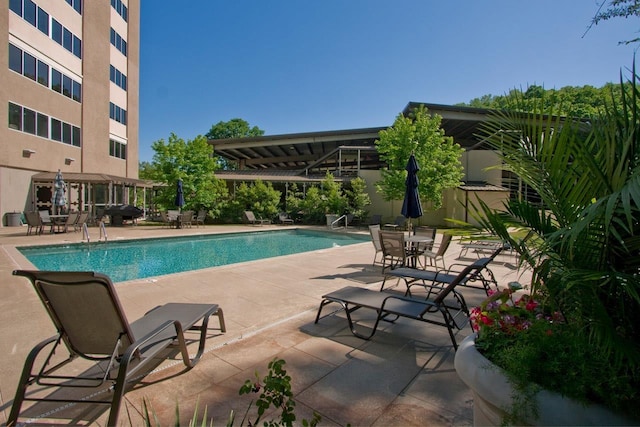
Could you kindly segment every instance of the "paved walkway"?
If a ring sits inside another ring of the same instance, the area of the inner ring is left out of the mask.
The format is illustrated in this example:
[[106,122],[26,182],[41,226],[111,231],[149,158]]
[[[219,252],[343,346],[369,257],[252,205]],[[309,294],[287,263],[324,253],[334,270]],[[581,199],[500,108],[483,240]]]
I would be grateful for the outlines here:
[[[212,328],[204,357],[194,369],[184,372],[179,361],[165,363],[134,390],[125,395],[126,403],[120,414],[121,425],[140,425],[143,398],[149,402],[161,425],[174,425],[176,404],[180,404],[180,424],[187,424],[197,407],[201,416],[205,406],[215,425],[225,425],[232,409],[236,415],[235,425],[239,425],[253,397],[237,393],[245,380],[253,380],[257,370],[262,378],[267,372],[267,364],[276,357],[286,360],[285,368],[292,378],[298,420],[311,418],[314,410],[322,416],[321,425],[383,426],[472,425],[472,403],[471,391],[458,379],[453,366],[454,353],[446,329],[408,320],[382,324],[369,342],[353,337],[342,313],[337,312],[313,324],[321,295],[344,286],[361,286],[379,290],[381,279],[380,268],[371,265],[374,253],[373,246],[366,243],[147,279],[120,283],[116,287],[129,320],[136,319],[155,306],[171,301],[213,302],[222,306],[227,326],[225,335]],[[27,279],[11,276],[12,269],[32,267],[16,250],[14,246],[82,241],[81,233],[34,236],[25,236],[26,228],[0,227],[0,328],[2,335],[0,342],[0,423],[6,421],[24,359],[33,345],[55,332]],[[178,230],[147,226],[108,228],[109,240],[148,237],[272,229],[283,227],[211,226]],[[103,426],[107,417],[104,412],[78,407],[61,409],[36,405],[27,412],[35,419],[49,410],[55,423],[90,423]],[[502,285],[518,278],[512,258],[500,256],[491,268]],[[469,289],[464,292],[470,306],[480,303],[484,294],[480,291]],[[471,259],[456,260],[460,248],[455,243],[449,248],[447,262],[467,262]],[[90,228],[92,240],[98,240],[98,228]],[[458,343],[471,331],[467,328],[458,334]],[[257,414],[252,407],[250,416]]]

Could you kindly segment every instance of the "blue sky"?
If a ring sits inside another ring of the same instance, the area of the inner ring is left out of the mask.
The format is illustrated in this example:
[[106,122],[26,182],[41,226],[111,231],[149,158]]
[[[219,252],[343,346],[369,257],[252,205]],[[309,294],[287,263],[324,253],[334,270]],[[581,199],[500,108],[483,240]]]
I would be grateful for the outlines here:
[[148,0],[141,2],[140,121],[140,160],[153,160],[152,141],[168,138],[171,132],[186,140],[207,132],[214,123],[239,117],[264,130],[266,135],[389,126],[409,101],[445,104],[464,102],[487,94],[502,95],[511,89],[536,84],[549,88],[589,85],[597,87],[619,80],[619,73],[631,67],[635,46],[619,46],[618,41],[636,37],[640,24],[637,19],[617,19],[599,24],[583,35],[602,0],[489,0],[485,1],[381,0],[194,0],[190,1]]

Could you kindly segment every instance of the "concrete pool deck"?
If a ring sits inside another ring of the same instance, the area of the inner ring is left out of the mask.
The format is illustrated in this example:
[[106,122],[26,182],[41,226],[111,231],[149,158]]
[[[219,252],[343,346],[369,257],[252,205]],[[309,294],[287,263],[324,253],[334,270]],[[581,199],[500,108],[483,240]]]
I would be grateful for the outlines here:
[[[238,392],[245,380],[254,380],[256,371],[264,378],[269,362],[277,357],[286,360],[285,368],[292,379],[298,426],[303,418],[310,419],[315,409],[322,417],[320,425],[384,426],[433,425],[472,425],[472,400],[471,391],[459,380],[453,367],[454,352],[445,328],[408,320],[382,324],[372,340],[366,341],[353,337],[342,314],[338,312],[313,324],[321,295],[344,286],[359,286],[379,289],[382,278],[379,267],[372,267],[374,251],[371,242],[354,245],[120,283],[116,287],[128,319],[133,321],[155,306],[169,302],[210,302],[219,304],[224,312],[228,332],[221,334],[216,328],[218,323],[213,319],[206,353],[194,369],[184,373],[180,362],[165,363],[126,396],[119,420],[120,425],[140,425],[143,398],[149,402],[161,425],[174,425],[176,402],[180,405],[181,424],[188,424],[197,405],[201,415],[205,406],[215,425],[225,425],[232,409],[239,425],[249,404],[258,395],[240,396]],[[26,236],[26,227],[0,227],[0,274],[3,282],[0,288],[0,352],[3,362],[0,366],[0,422],[6,422],[19,376],[27,353],[34,345],[55,332],[30,283],[24,278],[12,276],[12,269],[32,267],[15,251],[15,246],[80,242],[82,233]],[[285,228],[281,226],[234,226],[203,226],[177,230],[150,226],[108,227],[109,240]],[[53,413],[51,419],[60,424],[87,423],[105,425],[106,411],[82,411],[72,408]],[[500,256],[491,267],[500,284],[519,279],[512,256]],[[483,300],[483,291],[464,289],[469,307]],[[447,263],[471,261],[467,259],[456,260],[460,251],[455,241],[448,250]],[[35,407],[28,412],[34,417],[43,413],[44,409]],[[458,334],[458,343],[471,331],[467,327]],[[98,238],[98,228],[90,228],[92,242]],[[328,305],[323,314],[331,312]]]

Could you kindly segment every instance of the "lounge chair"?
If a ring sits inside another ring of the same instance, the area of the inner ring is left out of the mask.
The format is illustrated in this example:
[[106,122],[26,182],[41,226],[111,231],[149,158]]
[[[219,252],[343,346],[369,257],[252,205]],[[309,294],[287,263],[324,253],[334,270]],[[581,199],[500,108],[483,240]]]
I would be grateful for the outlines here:
[[27,235],[30,235],[33,231],[37,234],[41,234],[43,229],[43,224],[40,216],[38,212],[32,211],[28,211],[24,213],[28,228],[27,229]]
[[[111,408],[106,426],[116,425],[122,398],[128,387],[128,382],[145,375],[152,367],[147,363],[174,356],[164,351],[170,347],[178,347],[187,369],[192,368],[199,360],[204,350],[208,329],[209,318],[214,314],[218,317],[221,332],[226,332],[222,309],[216,304],[169,303],[155,308],[133,323],[128,322],[112,283],[107,276],[91,272],[61,272],[16,270],[12,274],[26,277],[30,280],[43,303],[58,333],[36,345],[27,357],[8,420],[7,425],[16,425],[24,401],[38,401],[69,402],[105,405]],[[62,387],[99,387],[104,388],[112,387],[106,399],[98,400],[98,392],[89,400],[75,399],[52,391]],[[196,356],[190,359],[183,331],[199,330],[199,347]],[[77,365],[65,366],[78,357],[98,363],[100,368],[78,374]],[[61,361],[57,353],[64,353],[62,346],[67,348],[68,358]],[[50,391],[50,393],[33,393],[34,390]],[[34,368],[37,359],[41,367]],[[40,357],[41,351],[51,349]]]
[[435,286],[447,285],[455,281],[460,272],[465,270],[470,267],[473,269],[473,273],[460,282],[460,286],[481,289],[488,295],[492,285],[497,289],[497,282],[494,275],[488,266],[503,249],[498,247],[490,257],[482,258],[477,260],[471,264],[453,264],[446,270],[423,270],[414,268],[402,267],[388,271],[386,273],[380,289],[384,290],[386,280],[390,277],[398,278],[404,280],[406,285],[406,295],[411,295],[411,287],[417,285],[425,287],[428,292],[432,292]]
[[279,220],[282,225],[292,225],[294,224],[294,220],[285,212],[280,212],[279,215]]
[[[380,225],[379,224],[375,225],[369,225],[369,229],[375,251],[373,265],[379,264],[383,264],[384,255],[383,254],[383,250],[380,237]],[[378,262],[378,254],[383,255]]]
[[264,219],[257,219],[252,211],[244,211],[244,215],[247,222],[253,225],[257,225],[270,224],[271,222],[270,220]]
[[[393,321],[401,317],[446,327],[455,350],[458,346],[454,333],[454,328],[460,330],[468,323],[469,312],[463,296],[454,289],[477,269],[474,265],[470,265],[457,275],[446,287],[440,288],[428,295],[435,297],[431,299],[416,298],[391,294],[387,292],[379,292],[369,289],[349,286],[322,296],[322,300],[315,320],[318,324],[323,307],[331,303],[339,303],[345,311],[350,330],[354,336],[368,340],[375,334],[380,320]],[[360,332],[356,329],[352,316],[353,312],[360,309],[374,310],[377,315],[371,331],[368,335]],[[462,315],[463,321],[457,320]],[[443,319],[437,318],[439,313]]]
[[381,225],[382,219],[382,215],[378,214],[373,214],[375,215],[372,215],[368,223],[368,225]]
[[395,230],[406,230],[406,226],[407,220],[408,219],[401,215],[396,217],[393,223],[390,223],[384,224],[383,228],[385,228]]

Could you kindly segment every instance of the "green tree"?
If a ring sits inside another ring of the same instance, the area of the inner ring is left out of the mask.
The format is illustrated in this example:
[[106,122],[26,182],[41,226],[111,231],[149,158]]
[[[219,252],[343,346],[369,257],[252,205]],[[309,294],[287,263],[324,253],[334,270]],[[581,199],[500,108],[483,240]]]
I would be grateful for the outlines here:
[[215,177],[215,171],[218,167],[217,163],[212,156],[214,150],[207,142],[206,138],[199,135],[195,139],[186,141],[172,133],[166,143],[164,139],[153,142],[152,147],[155,152],[151,166],[145,172],[146,178],[165,185],[158,190],[155,201],[158,206],[164,209],[170,209],[174,207],[176,184],[180,178],[183,182],[183,189],[186,204],[183,209],[207,209],[212,217],[218,217],[222,206],[226,203],[228,196],[226,184]]
[[238,138],[258,136],[263,136],[265,131],[256,126],[251,127],[247,121],[239,118],[235,118],[225,122],[221,121],[211,127],[205,136],[209,139],[217,139]]
[[242,218],[243,211],[251,210],[257,217],[265,219],[273,219],[279,211],[279,205],[281,197],[281,192],[273,188],[271,181],[266,183],[258,179],[256,182],[250,185],[244,182],[236,189],[233,199],[230,204],[231,209],[230,216],[238,219]]
[[445,136],[444,131],[441,127],[441,115],[430,115],[426,109],[422,106],[415,110],[409,118],[399,114],[392,127],[380,132],[380,138],[375,142],[381,159],[387,162],[388,168],[382,170],[382,180],[376,183],[377,191],[381,193],[386,200],[399,200],[404,198],[406,174],[405,167],[410,156],[413,152],[420,167],[418,174],[419,182],[419,191],[422,203],[429,202],[434,210],[442,206],[443,191],[448,188],[453,188],[459,185],[463,176],[463,168],[460,160],[463,150],[451,137]]
[[[601,22],[609,20],[613,18],[619,18],[640,17],[640,0],[611,0],[609,3],[607,8],[603,9],[606,3],[604,0],[603,0],[598,11],[592,20],[592,22],[586,31],[588,32],[593,25],[596,25]],[[640,37],[636,37],[636,38],[619,42],[619,44],[628,44],[640,42]]]
[[524,112],[533,112],[538,113],[542,111],[551,109],[564,116],[586,118],[601,113],[604,109],[606,104],[611,104],[614,98],[618,104],[621,99],[621,92],[620,85],[608,83],[599,89],[589,85],[581,86],[568,86],[558,89],[546,89],[538,85],[532,85],[524,89],[512,89],[507,94],[498,96],[488,95],[473,99],[468,103],[461,103],[457,105],[498,110],[514,108],[508,100],[514,98],[521,98],[517,108]]
[[362,220],[367,217],[368,213],[365,208],[371,204],[371,200],[369,195],[366,191],[366,182],[363,178],[357,177],[351,181],[350,188],[345,191],[348,201],[348,209],[349,213],[353,214],[355,218]]

